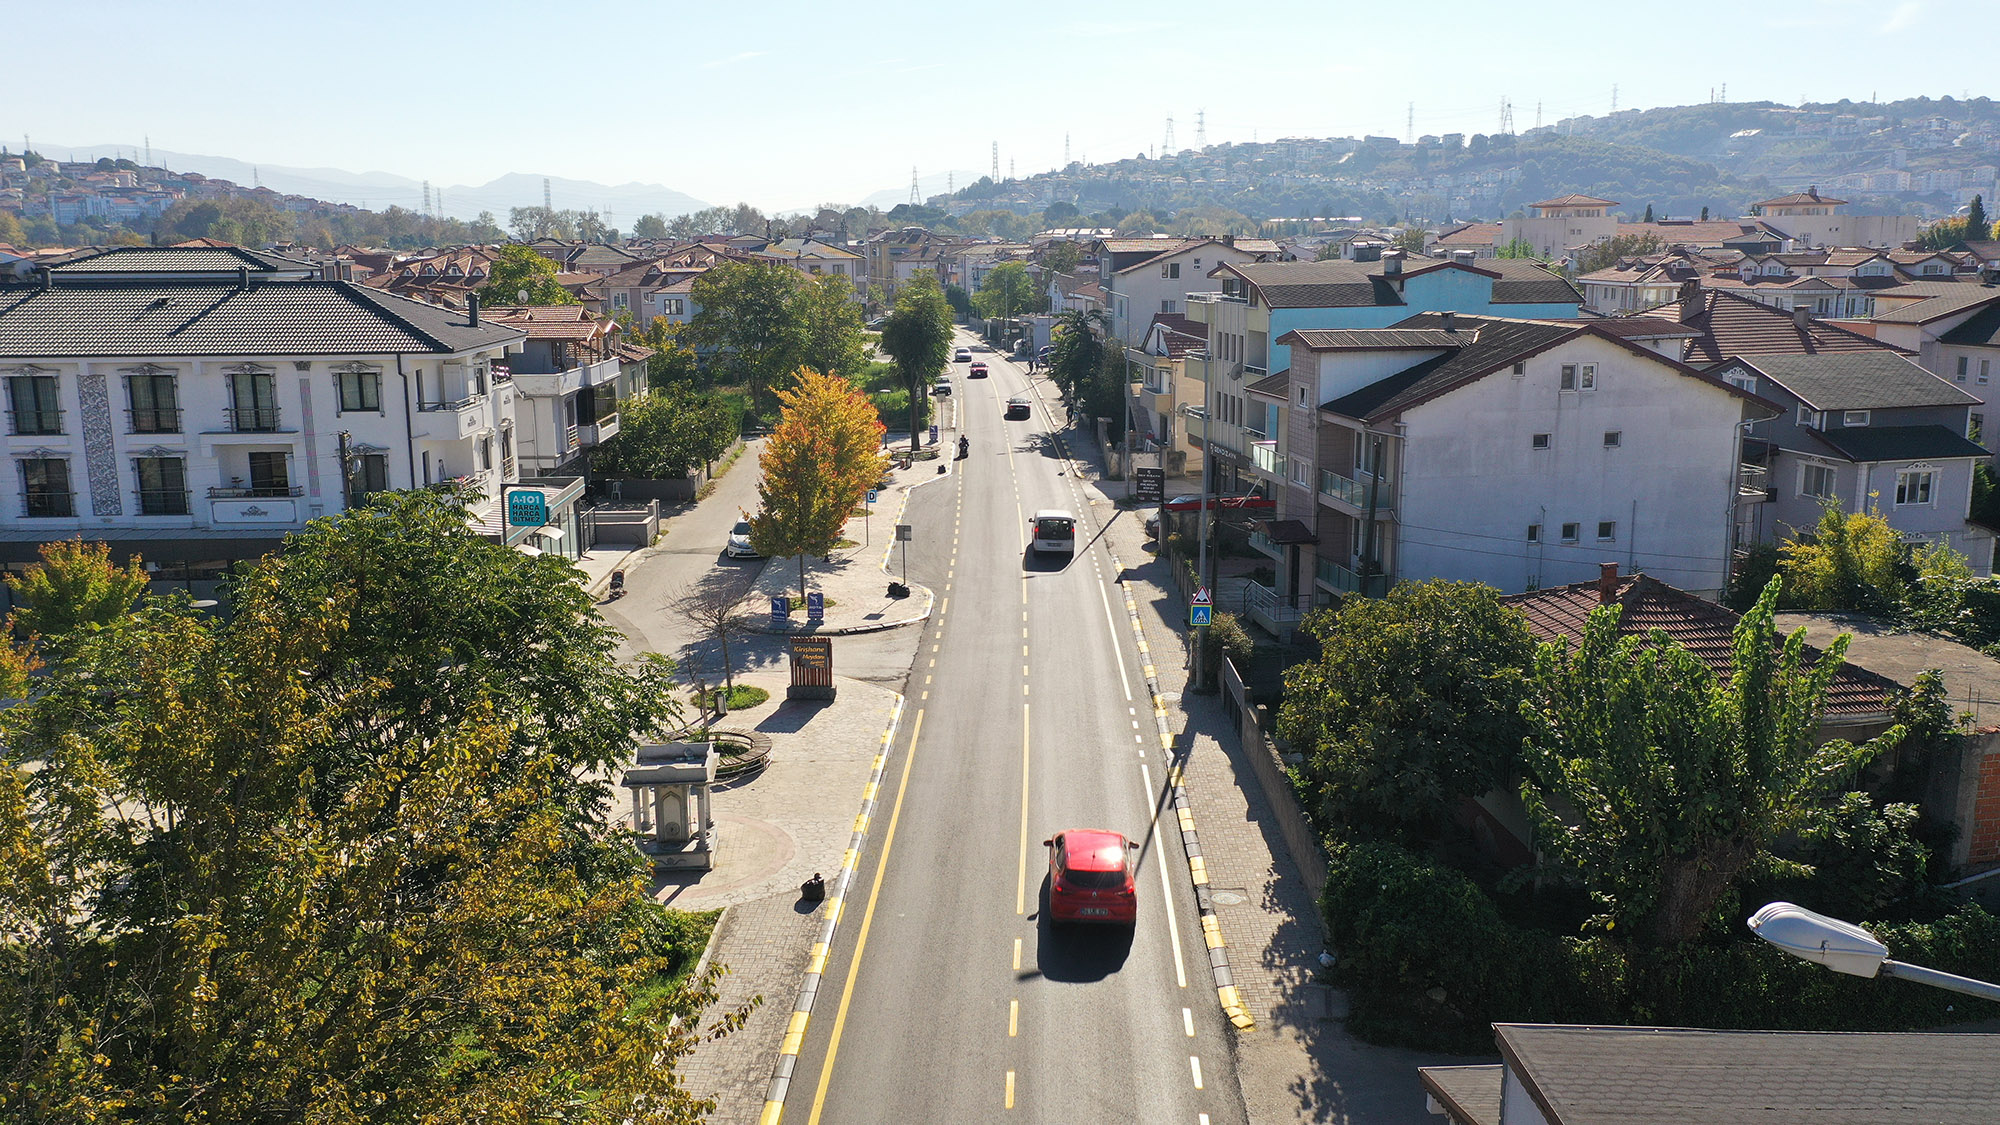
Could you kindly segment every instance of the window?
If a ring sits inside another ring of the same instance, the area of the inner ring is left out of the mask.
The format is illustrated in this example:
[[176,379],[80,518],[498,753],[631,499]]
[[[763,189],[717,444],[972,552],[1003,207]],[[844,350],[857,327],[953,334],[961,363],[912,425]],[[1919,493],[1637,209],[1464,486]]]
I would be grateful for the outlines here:
[[1541,535],[1542,529],[1540,523],[1527,525],[1526,541],[1530,543],[1537,543],[1541,542]]
[[380,392],[381,378],[380,372],[350,369],[338,372],[336,376],[339,402],[339,412],[381,412]]
[[55,435],[63,432],[57,396],[57,382],[54,376],[29,375],[9,377],[8,382],[11,411],[12,434]]
[[1835,471],[1833,466],[1807,463],[1801,466],[1800,496],[1820,498],[1829,498],[1835,495]]
[[1518,362],[1512,365],[1511,374],[1516,377],[1524,376],[1526,372],[1526,362]]
[[1968,372],[1969,358],[1964,356],[1959,356],[1956,362],[1956,381],[1962,382],[1966,379]]
[[1615,431],[1604,431],[1603,438],[1603,445],[1607,448],[1616,448],[1620,446],[1622,442],[1622,431]]
[[1867,427],[1870,423],[1871,413],[1867,410],[1849,410],[1842,413],[1842,425],[1846,427]]
[[1990,368],[1990,359],[1980,359],[1979,372],[1975,382],[1983,386],[1989,382]]
[[1895,502],[1897,506],[1928,506],[1932,501],[1934,473],[1926,470],[1899,471],[1896,478],[1896,495]]
[[1161,276],[1167,278],[1178,279],[1180,276],[1180,263],[1163,264],[1161,271]]
[[1738,370],[1733,369],[1724,375],[1724,380],[1732,386],[1749,393],[1755,393],[1756,381],[1754,375]]
[[1559,390],[1572,391],[1577,389],[1577,376],[1578,372],[1577,365],[1571,364],[1565,364],[1560,366]]
[[364,503],[370,494],[387,490],[386,454],[364,454],[354,459],[354,470],[350,485],[355,504]]
[[1175,306],[1176,302],[1170,299],[1163,299],[1161,302],[1161,307],[1159,311],[1163,313],[1172,313],[1176,311]]
[[1531,448],[1535,450],[1546,450],[1550,448],[1551,439],[1551,435],[1547,433],[1537,433],[1532,435],[1531,440]]
[[279,429],[274,373],[247,369],[239,369],[230,373],[232,429],[237,432],[270,432]]
[[1799,408],[1798,419],[1798,424],[1804,428],[1820,429],[1823,425],[1823,417],[1820,412],[1814,411],[1802,403]]
[[663,298],[661,302],[663,315],[674,316],[683,315],[684,311],[683,298]]
[[1561,541],[1567,543],[1574,543],[1578,541],[1581,526],[1575,522],[1566,522],[1561,525]]
[[287,455],[283,452],[264,451],[247,453],[251,494],[262,496],[284,496],[290,493],[287,465]]
[[1306,405],[1307,389],[1302,386],[1298,390],[1298,404],[1302,407]]
[[1584,391],[1595,390],[1595,364],[1585,364],[1580,366],[1578,375],[1579,389]]
[[190,513],[185,471],[185,459],[178,457],[141,457],[134,460],[135,473],[138,483],[139,515],[186,515]]
[[619,308],[624,308],[628,307],[628,298],[626,292],[620,291],[614,293],[613,298],[614,307]]
[[1597,541],[1614,541],[1616,537],[1616,521],[1599,521],[1597,525]]
[[1971,413],[1968,418],[1967,439],[1980,444],[1983,434],[1983,414],[1977,413]]
[[23,516],[29,518],[69,518],[75,515],[74,495],[71,488],[66,460],[57,458],[33,458],[19,461],[23,499]]
[[181,431],[180,414],[178,409],[176,377],[171,373],[145,371],[126,375],[132,433],[177,433]]

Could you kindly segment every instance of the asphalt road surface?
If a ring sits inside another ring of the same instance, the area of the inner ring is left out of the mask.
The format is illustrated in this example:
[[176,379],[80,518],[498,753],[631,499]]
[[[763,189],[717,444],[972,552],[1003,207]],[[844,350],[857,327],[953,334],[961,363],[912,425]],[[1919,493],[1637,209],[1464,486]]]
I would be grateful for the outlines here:
[[[987,380],[955,379],[972,451],[949,481],[919,488],[910,501],[910,577],[938,591],[938,614],[920,630],[906,690],[910,700],[788,1098],[788,1121],[1136,1121],[1222,1124],[1245,1121],[1227,1026],[1219,1012],[1171,809],[1163,807],[1166,773],[1122,597],[1096,533],[1111,509],[1090,510],[1052,445],[1045,403],[1028,422],[1001,420],[1005,400],[1027,387],[1019,368],[993,354],[974,353],[993,369]],[[1110,827],[1135,840],[1140,919],[1134,929],[1052,928],[1045,920],[1048,836],[1072,827]],[[1080,516],[1075,557],[1036,558],[1026,551],[1027,516],[1041,508],[1066,508]]]

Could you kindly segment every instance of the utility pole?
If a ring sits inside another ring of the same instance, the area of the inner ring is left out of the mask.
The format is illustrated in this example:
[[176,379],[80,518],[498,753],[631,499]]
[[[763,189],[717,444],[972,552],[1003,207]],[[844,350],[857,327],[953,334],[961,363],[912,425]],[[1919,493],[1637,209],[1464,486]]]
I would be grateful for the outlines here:
[[544,210],[549,213],[553,213],[551,183],[549,177],[544,177]]
[[999,169],[997,149],[997,139],[991,143],[991,164],[989,176],[990,182],[999,183]]
[[1205,109],[1197,110],[1196,121],[1196,148],[1205,150],[1207,146],[1205,128]]
[[1415,139],[1414,126],[1414,101],[1408,103],[1406,118],[1406,143],[1414,143]]
[[917,167],[913,165],[912,172],[912,179],[909,199],[909,203],[914,206],[921,204]]

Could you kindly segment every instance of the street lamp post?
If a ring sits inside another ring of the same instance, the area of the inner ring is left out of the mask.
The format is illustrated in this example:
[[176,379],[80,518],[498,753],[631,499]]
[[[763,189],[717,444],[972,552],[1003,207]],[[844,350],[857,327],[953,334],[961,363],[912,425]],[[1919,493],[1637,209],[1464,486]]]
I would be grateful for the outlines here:
[[1886,946],[1864,928],[1784,902],[1773,902],[1761,908],[1747,920],[1750,928],[1759,938],[1797,957],[1824,965],[1836,971],[1871,979],[1879,975],[1890,976],[1990,1000],[2000,1001],[2000,985],[1888,959]]

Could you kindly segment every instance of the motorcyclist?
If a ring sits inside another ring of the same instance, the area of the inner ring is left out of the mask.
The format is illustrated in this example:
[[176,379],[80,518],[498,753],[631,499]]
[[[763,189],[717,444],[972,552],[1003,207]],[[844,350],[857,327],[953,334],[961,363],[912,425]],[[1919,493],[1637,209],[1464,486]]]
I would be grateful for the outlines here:
[[958,444],[958,457],[962,459],[969,456],[969,437],[965,435],[961,435]]

